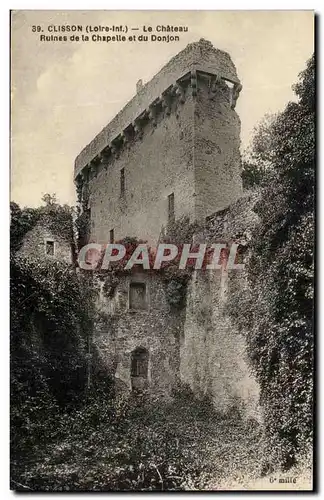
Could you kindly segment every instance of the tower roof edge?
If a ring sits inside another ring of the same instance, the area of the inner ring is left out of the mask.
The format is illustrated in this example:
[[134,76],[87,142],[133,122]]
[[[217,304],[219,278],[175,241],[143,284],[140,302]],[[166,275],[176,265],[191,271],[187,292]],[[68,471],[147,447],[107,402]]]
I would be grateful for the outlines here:
[[104,128],[80,153],[75,159],[74,176],[76,177],[87,164],[92,160],[110,143],[132,123],[136,120],[136,118],[148,108],[152,102],[162,95],[164,91],[190,71],[196,70],[217,75],[233,83],[240,84],[235,67],[228,53],[215,48],[210,41],[201,38],[199,41],[188,44],[185,48],[169,60],[151,80],[141,87],[136,94]]

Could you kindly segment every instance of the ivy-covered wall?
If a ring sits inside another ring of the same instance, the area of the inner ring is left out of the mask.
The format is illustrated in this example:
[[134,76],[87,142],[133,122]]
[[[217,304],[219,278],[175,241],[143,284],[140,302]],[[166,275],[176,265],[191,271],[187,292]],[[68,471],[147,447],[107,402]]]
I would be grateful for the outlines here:
[[[53,258],[58,261],[64,262],[72,265],[75,261],[75,247],[73,233],[72,217],[71,213],[60,211],[43,210],[35,220],[33,224],[23,237],[20,245],[17,254],[23,257],[31,257],[43,260],[47,258]],[[47,239],[54,241],[55,248],[55,252],[53,256],[46,255],[45,248]]]
[[[222,270],[203,271],[195,272],[188,284],[183,342],[181,346],[181,379],[189,385],[195,394],[202,396],[207,395],[219,410],[225,412],[235,406],[247,417],[260,418],[259,403],[259,387],[254,376],[251,372],[247,355],[245,338],[239,331],[237,323],[233,319],[232,312],[233,300],[237,301],[247,292],[245,270]],[[246,192],[244,196],[224,210],[215,213],[207,219],[205,225],[197,228],[194,237],[195,243],[237,242],[245,247],[244,258],[242,262],[246,263],[249,256],[249,243],[253,229],[259,221],[254,209],[259,194]]]
[[[170,265],[160,271],[136,271],[123,274],[120,268],[116,273],[107,272],[98,282],[101,290],[98,302],[98,319],[95,336],[95,345],[109,372],[116,377],[117,384],[123,389],[131,390],[131,352],[138,347],[143,347],[150,352],[149,371],[149,386],[152,394],[170,395],[180,381],[188,385],[197,397],[202,398],[207,396],[218,410],[225,413],[234,407],[247,417],[259,418],[259,387],[249,370],[244,337],[238,331],[232,320],[229,308],[233,297],[245,290],[245,274],[241,271],[179,270],[176,265]],[[181,220],[181,228],[170,228],[164,240],[178,244],[184,235],[187,241],[204,242],[242,241],[247,245],[250,232],[257,219],[253,209],[255,197],[248,194],[223,211],[218,212],[208,219],[204,226],[190,225],[189,221]],[[130,285],[133,281],[145,283],[147,290],[147,311],[133,311],[129,306]]]
[[[246,417],[259,418],[258,400],[259,396],[259,387],[249,369],[244,337],[240,334],[230,318],[227,310],[228,296],[231,292],[231,280],[238,278],[226,272],[214,271],[195,272],[188,286],[186,314],[184,328],[184,332],[180,355],[181,362],[180,366],[181,380],[188,385],[197,396],[202,398],[207,396],[221,413],[225,413],[234,408],[239,410]],[[243,284],[238,277],[239,286]]]
[[[182,335],[183,321],[183,310],[172,306],[167,299],[167,286],[162,276],[148,272],[135,272],[118,276],[113,292],[106,283],[111,280],[108,276],[97,278],[100,291],[98,302],[98,317],[94,337],[94,344],[101,361],[106,367],[107,371],[115,375],[116,379],[117,390],[127,391],[131,390],[131,354],[135,349],[140,347],[146,349],[149,353],[148,381],[151,394],[158,396],[168,396],[177,387],[180,363],[180,340]],[[145,283],[146,292],[147,310],[135,310],[130,307],[130,283]]]

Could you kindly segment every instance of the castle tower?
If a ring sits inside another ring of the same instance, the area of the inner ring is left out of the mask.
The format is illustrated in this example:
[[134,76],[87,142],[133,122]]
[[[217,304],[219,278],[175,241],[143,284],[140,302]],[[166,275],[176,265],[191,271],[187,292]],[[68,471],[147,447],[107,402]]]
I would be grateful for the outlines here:
[[132,235],[155,244],[168,222],[188,215],[191,222],[201,220],[215,212],[224,208],[239,198],[242,191],[240,172],[240,120],[234,109],[241,87],[234,64],[227,53],[214,48],[210,42],[203,39],[189,45],[172,59],[145,85],[138,83],[136,94],[106,127],[81,152],[75,160],[75,181],[82,210],[90,219],[88,238],[99,243],[106,243]]

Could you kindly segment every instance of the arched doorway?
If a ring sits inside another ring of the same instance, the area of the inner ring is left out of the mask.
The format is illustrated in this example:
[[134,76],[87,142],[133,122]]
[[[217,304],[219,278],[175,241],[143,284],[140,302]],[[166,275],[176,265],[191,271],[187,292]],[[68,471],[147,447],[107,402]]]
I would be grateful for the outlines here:
[[142,347],[138,347],[132,352],[131,359],[131,376],[132,390],[140,391],[146,389],[148,384],[148,367],[149,355],[148,350]]

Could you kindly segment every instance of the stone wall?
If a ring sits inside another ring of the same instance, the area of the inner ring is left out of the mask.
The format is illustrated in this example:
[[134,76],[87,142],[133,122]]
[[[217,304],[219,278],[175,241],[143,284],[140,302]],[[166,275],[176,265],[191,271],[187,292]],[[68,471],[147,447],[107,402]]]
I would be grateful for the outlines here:
[[[259,418],[259,387],[249,367],[245,341],[231,318],[228,301],[241,290],[246,287],[246,276],[244,270],[222,270],[196,271],[188,287],[186,313],[180,359],[181,380],[189,385],[195,394],[200,397],[206,395],[211,398],[215,407],[222,412],[228,411],[231,407],[236,406],[248,417]],[[253,208],[258,199],[258,193],[247,193],[243,197],[226,209],[210,216],[201,231],[195,235],[195,243],[204,242],[210,243],[239,241],[248,247],[249,239],[258,220]]]
[[186,315],[184,327],[184,333],[180,356],[181,362],[180,369],[182,381],[188,384],[195,394],[199,397],[208,396],[217,410],[224,413],[236,406],[246,417],[256,417],[258,412],[259,388],[249,369],[244,338],[239,333],[232,322],[226,309],[226,302],[230,278],[225,272],[207,271],[194,275],[188,289]]
[[[135,349],[141,347],[148,350],[149,356],[149,362],[148,375],[149,391],[152,395],[167,397],[171,395],[172,390],[177,386],[180,362],[180,350],[179,346],[182,328],[181,313],[172,313],[166,298],[165,287],[161,278],[156,274],[135,272],[124,276],[119,276],[118,281],[113,297],[109,298],[104,291],[104,279],[101,283],[101,291],[98,303],[99,318],[94,335],[94,343],[102,364],[106,366],[107,371],[116,377],[117,388],[128,391],[132,390],[131,371],[131,355]],[[148,306],[147,310],[131,310],[129,306],[129,287],[132,282],[146,283]]]
[[[234,109],[240,88],[234,66],[228,54],[217,50],[208,42],[201,41],[190,45],[169,62],[138,94],[145,100],[145,108],[136,100],[129,103],[106,128],[81,154],[76,160],[75,177],[80,203],[84,210],[90,210],[91,228],[90,240],[99,243],[107,243],[113,229],[115,241],[130,235],[155,244],[168,222],[168,195],[174,194],[175,219],[188,215],[191,221],[203,221],[205,217],[227,206],[242,194],[240,148],[240,121]],[[137,101],[137,119],[128,122],[128,109],[133,109]],[[125,128],[114,138],[110,131],[116,131],[121,122]],[[120,181],[123,172],[124,184]],[[181,74],[181,79],[175,78]]]
[[[189,386],[198,398],[208,396],[217,410],[225,413],[236,407],[246,417],[260,418],[259,409],[259,387],[249,368],[245,340],[233,323],[229,309],[229,300],[237,290],[243,290],[246,285],[245,272],[240,270],[222,270],[200,270],[194,272],[188,284],[186,307],[182,310],[171,308],[167,300],[167,289],[162,274],[145,271],[133,273],[118,277],[116,288],[112,297],[108,299],[103,290],[103,281],[98,307],[102,319],[98,322],[95,335],[95,345],[107,370],[116,377],[117,385],[128,391],[132,389],[131,376],[131,354],[138,346],[149,350],[149,368],[148,381],[151,394],[157,395],[170,396],[180,381]],[[258,220],[253,208],[257,200],[257,195],[248,193],[229,207],[212,215],[195,235],[195,243],[206,241],[213,242],[239,240],[247,245],[254,226]],[[129,308],[129,288],[131,282],[141,282],[147,284],[147,311],[134,311]]]
[[241,164],[240,149],[240,119],[231,105],[231,90],[225,82],[218,83],[211,92],[208,86],[209,82],[205,79],[200,79],[199,85],[200,89],[195,100],[194,121],[194,133],[195,139],[194,160],[195,182],[195,212],[197,220],[202,220],[207,216],[228,206],[239,198],[242,194]]
[[172,84],[189,72],[193,70],[202,70],[212,74],[220,75],[229,81],[239,83],[235,67],[227,53],[214,48],[211,43],[205,40],[200,40],[202,41],[190,44],[182,51],[174,57],[146,84],[142,88],[125,106],[116,116],[95,138],[91,143],[84,148],[75,160],[75,176],[77,176],[87,164],[93,160],[101,151],[131,123],[135,121],[155,99],[159,98],[162,93]]
[[[107,168],[103,166],[99,169],[97,175],[89,180],[89,206],[91,210],[91,240],[101,243],[109,242],[109,230],[114,229],[115,240],[128,236],[133,236],[156,243],[162,228],[168,222],[168,195],[174,192],[175,202],[175,216],[187,215],[194,217],[194,175],[192,159],[193,139],[192,116],[192,96],[188,95],[185,106],[175,101],[171,114],[160,117],[156,127],[151,121],[145,125],[142,138],[126,144],[120,155],[112,160]],[[125,193],[121,196],[120,185],[120,171],[123,167],[125,171]]]
[[[70,238],[57,231],[54,231],[52,227],[53,225],[48,221],[46,217],[42,217],[36,224],[24,237],[21,246],[17,252],[17,255],[45,260],[43,259],[53,259],[70,264],[74,263],[73,254],[73,243]],[[55,252],[54,256],[46,255],[45,251],[46,239],[53,240],[55,247]]]

